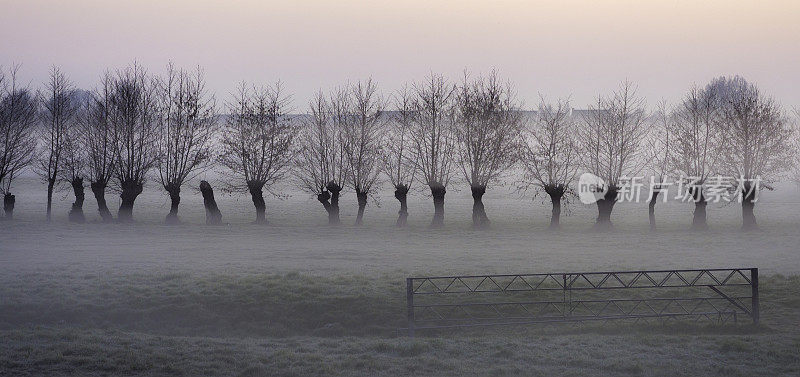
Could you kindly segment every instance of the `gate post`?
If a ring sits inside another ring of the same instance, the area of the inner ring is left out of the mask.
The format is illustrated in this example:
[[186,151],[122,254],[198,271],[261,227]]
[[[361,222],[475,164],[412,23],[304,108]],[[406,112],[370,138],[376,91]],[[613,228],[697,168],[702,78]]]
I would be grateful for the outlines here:
[[571,301],[568,305],[567,296],[567,275],[563,273],[563,293],[564,311],[563,315],[564,317],[571,316]]
[[751,296],[751,311],[753,319],[754,324],[758,324],[760,317],[759,299],[758,284],[758,268],[751,268],[751,289],[752,287]]
[[408,337],[414,337],[414,329],[415,325],[414,320],[413,291],[413,278],[406,278],[407,308],[407,317]]

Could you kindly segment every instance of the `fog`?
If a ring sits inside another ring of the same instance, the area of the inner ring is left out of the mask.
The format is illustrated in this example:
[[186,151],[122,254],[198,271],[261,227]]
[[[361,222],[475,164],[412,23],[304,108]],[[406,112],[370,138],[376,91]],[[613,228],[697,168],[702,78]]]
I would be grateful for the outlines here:
[[[544,197],[506,187],[489,188],[484,200],[492,227],[485,231],[471,230],[472,199],[467,188],[452,184],[446,198],[445,230],[427,229],[433,212],[430,195],[420,189],[413,191],[409,201],[409,229],[395,229],[398,205],[390,191],[383,189],[367,207],[364,227],[352,227],[356,210],[356,195],[346,191],[341,198],[342,226],[330,227],[321,204],[311,195],[282,186],[288,197],[276,198],[266,194],[268,226],[253,224],[256,214],[248,194],[224,192],[218,189],[216,194],[225,226],[206,226],[202,199],[196,188],[185,188],[179,214],[183,224],[174,227],[162,224],[170,206],[168,196],[156,184],[150,184],[136,202],[133,225],[102,224],[92,199],[86,202],[87,224],[71,224],[66,221],[72,195],[65,191],[57,195],[53,223],[44,223],[45,187],[35,178],[20,179],[14,221],[2,223],[2,267],[7,273],[46,270],[71,271],[77,274],[107,271],[124,273],[215,272],[259,274],[298,272],[327,275],[339,273],[381,274],[508,273],[650,268],[690,268],[756,266],[768,273],[794,274],[800,272],[796,249],[800,192],[791,184],[780,185],[776,191],[765,191],[755,209],[762,231],[741,234],[741,209],[738,203],[708,205],[710,232],[689,232],[694,204],[677,202],[672,197],[657,206],[658,233],[649,232],[646,203],[619,203],[611,217],[616,229],[609,234],[591,231],[597,208],[575,200],[566,207],[561,232],[547,231],[551,203]],[[112,193],[107,196],[113,213],[118,206],[119,199]]]

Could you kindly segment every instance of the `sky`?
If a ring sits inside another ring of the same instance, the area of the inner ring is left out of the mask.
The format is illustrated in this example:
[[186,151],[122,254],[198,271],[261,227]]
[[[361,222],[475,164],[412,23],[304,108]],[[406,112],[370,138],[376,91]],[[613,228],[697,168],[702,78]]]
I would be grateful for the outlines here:
[[0,65],[21,64],[20,79],[38,88],[53,65],[59,66],[79,88],[93,89],[104,70],[121,68],[136,61],[153,73],[163,73],[169,61],[183,68],[204,68],[208,87],[222,103],[242,80],[262,85],[281,80],[294,99],[294,108],[301,112],[317,89],[330,90],[338,85],[372,77],[386,94],[435,72],[457,81],[464,69],[476,75],[494,69],[503,77],[512,81],[527,108],[534,108],[542,95],[549,100],[570,96],[573,107],[584,107],[600,94],[610,93],[625,79],[633,81],[652,108],[659,100],[678,101],[693,83],[701,85],[716,76],[739,74],[758,85],[788,108],[800,107],[800,0],[528,0],[461,0],[329,1],[313,0],[257,1],[158,0],[117,1],[99,0],[0,0]]

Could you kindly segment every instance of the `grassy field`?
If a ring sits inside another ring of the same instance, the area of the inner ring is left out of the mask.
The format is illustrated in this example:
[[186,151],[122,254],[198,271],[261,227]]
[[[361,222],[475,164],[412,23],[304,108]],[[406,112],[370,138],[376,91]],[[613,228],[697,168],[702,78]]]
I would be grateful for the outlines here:
[[[267,200],[271,226],[251,225],[252,205],[245,196],[219,195],[227,226],[205,227],[200,197],[188,189],[181,206],[182,226],[161,225],[168,206],[165,196],[151,188],[137,201],[135,225],[95,224],[96,210],[87,200],[87,224],[66,223],[70,197],[59,195],[52,224],[43,222],[43,193],[35,182],[20,191],[15,221],[0,223],[0,375],[164,375],[297,376],[320,375],[368,376],[423,375],[725,375],[800,375],[800,231],[800,205],[788,191],[757,204],[761,232],[738,233],[739,209],[734,205],[709,207],[710,232],[687,232],[692,208],[684,203],[658,204],[659,232],[648,232],[646,205],[620,204],[614,209],[615,232],[590,232],[595,208],[574,203],[567,209],[562,232],[547,232],[547,204],[506,191],[490,191],[485,199],[493,227],[486,232],[469,229],[469,192],[448,191],[446,229],[434,231],[425,228],[431,213],[429,198],[416,193],[409,203],[412,215],[409,230],[394,229],[395,202],[370,203],[364,228],[350,227],[355,205],[343,197],[343,227],[328,227],[320,204],[299,194],[283,201]],[[737,326],[705,323],[544,325],[421,333],[414,339],[398,336],[396,328],[405,326],[405,276],[430,275],[713,267],[758,267],[761,271],[761,325],[755,328],[742,318]]]
[[296,273],[257,276],[178,274],[111,274],[79,276],[46,272],[4,275],[0,292],[0,370],[11,375],[87,375],[91,374],[184,375],[432,375],[549,375],[555,374],[632,375],[798,375],[800,369],[800,277],[771,276],[762,279],[762,325],[755,327],[743,320],[737,325],[720,325],[705,323],[556,325],[423,333],[413,339],[397,336],[396,329],[405,325],[402,276],[392,275],[366,277],[357,275],[317,276]]

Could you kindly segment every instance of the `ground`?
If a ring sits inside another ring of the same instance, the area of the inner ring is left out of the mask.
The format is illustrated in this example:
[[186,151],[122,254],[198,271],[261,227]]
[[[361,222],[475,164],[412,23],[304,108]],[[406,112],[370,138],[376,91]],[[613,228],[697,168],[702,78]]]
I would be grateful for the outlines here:
[[[613,214],[616,230],[608,234],[590,231],[596,209],[573,202],[559,232],[546,231],[549,210],[541,197],[531,200],[532,194],[490,188],[484,200],[493,227],[485,231],[470,231],[470,191],[447,189],[445,230],[426,229],[432,210],[430,199],[420,190],[409,200],[410,229],[398,230],[392,226],[398,208],[389,192],[368,206],[363,229],[351,226],[357,208],[354,194],[342,197],[343,227],[328,228],[324,210],[312,196],[297,192],[282,201],[267,196],[268,227],[249,223],[255,216],[248,195],[217,193],[226,226],[205,227],[200,194],[186,188],[180,210],[183,225],[161,225],[169,207],[168,196],[149,186],[134,207],[135,225],[99,224],[91,196],[86,201],[87,224],[70,224],[65,221],[71,199],[68,191],[57,196],[54,222],[44,223],[44,187],[35,181],[24,181],[18,186],[16,220],[0,223],[0,375],[437,375],[799,375],[800,363],[800,257],[796,249],[800,239],[800,195],[791,187],[764,197],[755,207],[762,231],[738,233],[740,211],[736,205],[709,205],[710,232],[689,232],[692,206],[682,203],[658,203],[659,232],[648,232],[646,204],[619,204]],[[522,273],[626,269],[701,268],[707,267],[759,267],[762,275],[762,322],[761,326],[681,323],[638,325],[623,323],[570,326],[533,326],[420,334],[414,339],[398,336],[396,329],[405,325],[405,276],[435,274]],[[119,200],[109,193],[109,204],[113,211]]]

